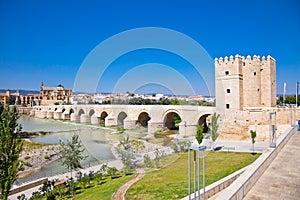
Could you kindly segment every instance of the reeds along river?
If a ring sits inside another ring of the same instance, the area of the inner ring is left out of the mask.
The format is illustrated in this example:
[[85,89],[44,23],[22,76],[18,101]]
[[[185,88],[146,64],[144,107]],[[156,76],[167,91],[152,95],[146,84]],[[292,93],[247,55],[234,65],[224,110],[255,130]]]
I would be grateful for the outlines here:
[[[81,163],[85,166],[87,166],[91,163],[100,162],[107,162],[107,160],[111,160],[115,158],[111,152],[111,145],[107,143],[107,140],[105,136],[105,132],[110,131],[102,127],[93,125],[76,124],[76,123],[60,121],[44,119],[40,119],[24,116],[19,119],[18,123],[22,125],[22,131],[31,132],[40,132],[38,131],[51,132],[48,134],[29,139],[32,141],[40,143],[49,144],[58,144],[60,139],[65,140],[63,141],[71,140],[71,138],[74,134],[78,134],[81,141],[85,149],[84,153],[88,157]],[[17,180],[17,184],[20,184],[22,182],[26,182],[35,178],[31,176],[41,177],[45,175],[49,176],[60,171],[64,171],[64,167],[57,161],[43,167],[33,175]]]

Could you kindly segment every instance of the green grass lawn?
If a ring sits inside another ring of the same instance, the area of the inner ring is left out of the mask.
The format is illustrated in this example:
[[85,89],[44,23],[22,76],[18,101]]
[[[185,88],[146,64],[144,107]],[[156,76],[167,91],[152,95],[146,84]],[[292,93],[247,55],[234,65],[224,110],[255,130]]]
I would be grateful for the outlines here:
[[[136,183],[127,191],[126,195],[126,199],[167,199],[165,200],[174,199],[180,199],[188,195],[187,190],[188,185],[187,180],[188,169],[187,166],[187,159],[188,161],[187,153],[185,153],[176,160],[169,165],[159,170],[153,170],[146,173],[145,177]],[[253,155],[249,153],[221,152],[209,152],[206,158],[206,186],[250,164],[258,158],[260,154]]]
[[108,181],[104,184],[96,186],[86,189],[77,191],[78,194],[76,196],[76,200],[81,200],[98,199],[105,200],[109,200],[113,199],[111,198],[113,194],[118,188],[119,187],[131,179],[136,175],[134,174],[126,176],[125,176],[115,179],[110,180]]

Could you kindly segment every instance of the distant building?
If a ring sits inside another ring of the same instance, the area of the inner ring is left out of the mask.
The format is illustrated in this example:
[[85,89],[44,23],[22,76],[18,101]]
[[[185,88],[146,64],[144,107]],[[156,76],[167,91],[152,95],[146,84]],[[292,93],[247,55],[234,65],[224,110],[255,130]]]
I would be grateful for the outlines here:
[[190,96],[186,99],[189,101],[205,101],[205,97],[200,95],[196,96]]
[[41,94],[29,94],[21,96],[21,104],[24,106],[28,106],[33,107],[31,106],[41,105],[41,103],[42,99],[43,99]]
[[66,89],[60,84],[56,87],[45,87],[43,82],[42,81],[40,88],[40,94],[30,94],[23,96],[22,97],[22,104],[27,106],[44,105],[64,104],[70,104],[71,99],[72,95],[72,90],[70,89]]
[[14,92],[16,93],[11,93],[11,92],[8,88],[5,93],[0,93],[0,103],[5,105],[8,104],[12,105],[13,104],[19,104],[20,102],[20,95],[19,91]]

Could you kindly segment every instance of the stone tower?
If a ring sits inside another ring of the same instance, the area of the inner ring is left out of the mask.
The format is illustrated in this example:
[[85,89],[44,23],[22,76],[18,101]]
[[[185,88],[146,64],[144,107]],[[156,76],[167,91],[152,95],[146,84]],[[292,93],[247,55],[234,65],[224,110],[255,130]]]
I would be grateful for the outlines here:
[[244,57],[237,55],[234,58],[233,56],[222,58],[215,58],[216,92],[216,106],[219,111],[234,110],[245,110],[249,108],[272,107],[276,106],[276,61],[271,56],[265,57],[253,56],[253,59],[250,56]]

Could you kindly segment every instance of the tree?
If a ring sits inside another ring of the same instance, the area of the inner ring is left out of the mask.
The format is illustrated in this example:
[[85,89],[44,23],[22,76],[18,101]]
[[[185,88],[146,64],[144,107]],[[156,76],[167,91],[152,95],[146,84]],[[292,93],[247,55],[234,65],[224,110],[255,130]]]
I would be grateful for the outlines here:
[[180,117],[176,112],[173,117],[174,121],[174,124],[177,125],[182,121]]
[[199,125],[197,129],[196,138],[197,139],[199,146],[202,142],[203,138],[203,126],[201,125]]
[[250,130],[252,142],[253,152],[254,154],[254,146],[256,135],[256,131]]
[[155,158],[154,159],[156,168],[160,168],[160,164],[162,164],[160,162],[161,160],[164,156],[165,155],[164,152],[157,149],[156,149],[154,153],[155,154]]
[[16,178],[17,174],[22,168],[21,162],[19,161],[19,157],[23,147],[23,142],[20,136],[22,127],[17,122],[18,116],[16,107],[12,107],[11,110],[7,105],[4,109],[1,105],[0,107],[0,178],[0,199],[7,199],[10,190],[12,185]]
[[121,160],[124,165],[124,170],[129,173],[134,166],[134,160],[136,159],[132,150],[132,141],[129,140],[129,136],[127,134],[120,142],[120,148],[116,148],[116,150],[121,159]]
[[80,137],[77,135],[73,135],[72,138],[72,140],[67,142],[66,144],[60,139],[59,141],[61,149],[62,149],[61,153],[62,165],[63,165],[69,170],[71,170],[71,179],[72,177],[72,171],[82,167],[80,163],[82,160],[86,159],[86,156],[83,156],[84,149],[78,137]]
[[153,166],[152,162],[149,155],[147,154],[145,154],[144,157],[144,163],[147,168],[152,168]]
[[284,103],[289,104],[295,104],[296,102],[296,96],[287,96]]
[[133,152],[132,153],[132,149],[129,148],[129,149],[116,148],[116,150],[121,159],[122,162],[124,166],[124,170],[129,173],[134,166],[134,160],[136,159]]
[[129,136],[128,135],[126,136],[121,140],[120,141],[120,146],[121,144],[124,149],[125,150],[129,149],[130,147]]
[[[221,116],[218,114],[214,113],[211,118],[211,122],[209,128],[210,128],[211,138],[213,142],[214,143],[218,137],[219,136],[218,131],[219,126],[218,123],[218,118]],[[212,149],[214,146],[213,144]]]

